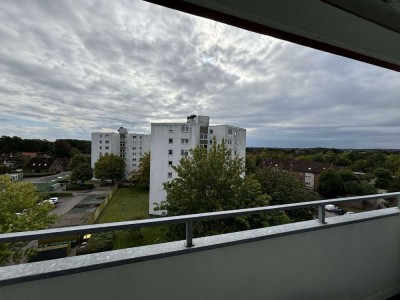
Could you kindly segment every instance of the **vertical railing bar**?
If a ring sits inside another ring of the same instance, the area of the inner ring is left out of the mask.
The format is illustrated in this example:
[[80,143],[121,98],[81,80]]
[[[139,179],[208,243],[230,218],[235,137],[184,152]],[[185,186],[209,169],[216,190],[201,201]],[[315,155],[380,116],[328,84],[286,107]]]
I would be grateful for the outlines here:
[[325,217],[325,205],[320,205],[318,208],[318,221],[322,224],[326,224]]
[[400,196],[397,196],[397,208],[399,208],[400,210]]
[[193,223],[192,221],[188,221],[187,223],[186,221],[186,247],[192,247],[193,245]]

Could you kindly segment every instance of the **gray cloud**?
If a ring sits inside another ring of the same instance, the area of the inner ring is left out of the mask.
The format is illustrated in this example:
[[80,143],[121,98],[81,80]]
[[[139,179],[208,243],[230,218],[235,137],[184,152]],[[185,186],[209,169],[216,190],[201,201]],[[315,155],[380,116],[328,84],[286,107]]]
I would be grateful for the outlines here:
[[323,146],[336,147],[400,148],[397,137],[400,127],[398,112],[400,77],[397,73],[271,38],[139,1],[76,1],[9,1],[0,3],[0,118],[0,134],[52,139],[59,138],[72,138],[89,139],[92,131],[117,129],[121,124],[133,132],[150,133],[150,122],[184,120],[187,114],[202,112],[210,117],[213,124],[226,123],[248,128],[248,146],[293,147]]

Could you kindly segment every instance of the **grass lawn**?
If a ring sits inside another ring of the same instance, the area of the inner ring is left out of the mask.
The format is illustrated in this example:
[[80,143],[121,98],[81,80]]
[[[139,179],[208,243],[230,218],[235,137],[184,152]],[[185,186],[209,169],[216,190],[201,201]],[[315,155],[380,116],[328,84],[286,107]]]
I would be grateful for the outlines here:
[[[149,218],[148,211],[149,192],[138,188],[119,188],[96,222],[97,223],[106,223],[122,221],[145,219]],[[140,230],[142,237],[140,237],[137,231],[116,231],[114,235],[114,240],[113,249],[118,249],[153,244],[157,243],[163,235],[162,226],[154,227],[143,228]]]

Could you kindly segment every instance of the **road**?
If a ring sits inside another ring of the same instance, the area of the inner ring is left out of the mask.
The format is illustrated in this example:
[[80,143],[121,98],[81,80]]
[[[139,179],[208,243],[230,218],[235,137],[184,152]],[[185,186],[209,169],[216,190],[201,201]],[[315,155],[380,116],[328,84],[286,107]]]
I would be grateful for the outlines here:
[[69,175],[71,173],[69,172],[63,172],[61,173],[60,173],[53,175],[41,177],[27,177],[22,179],[21,181],[24,182],[38,182],[36,183],[43,182],[48,182],[52,180],[56,179],[59,177],[64,177]]
[[87,195],[91,192],[89,191],[81,191],[79,192],[74,192],[74,196],[70,197],[60,197],[59,200],[60,201],[56,206],[52,213],[61,216],[65,214],[77,204]]

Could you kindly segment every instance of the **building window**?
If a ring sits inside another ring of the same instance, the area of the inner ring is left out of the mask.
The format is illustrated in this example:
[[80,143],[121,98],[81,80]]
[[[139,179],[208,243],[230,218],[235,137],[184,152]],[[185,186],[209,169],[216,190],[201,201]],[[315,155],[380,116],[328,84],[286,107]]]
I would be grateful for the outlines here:
[[213,141],[211,140],[209,140],[209,144],[212,145]]
[[168,178],[172,178],[172,172],[168,172]]
[[132,161],[136,161],[136,158],[133,158]]
[[237,155],[237,151],[234,151],[234,155]]
[[125,158],[125,155],[124,154],[120,154],[121,159],[122,158]]
[[209,134],[213,134],[213,129],[210,129],[209,132]]
[[142,141],[141,140],[139,144],[142,145]]
[[106,146],[105,149],[108,150],[109,148],[110,147]]
[[134,155],[132,156],[136,156],[136,152],[131,153]]
[[136,164],[132,164],[132,167],[136,167]]
[[100,140],[99,143],[102,144],[102,140]]
[[207,145],[203,145],[203,147],[207,149]]
[[142,152],[139,152],[140,157],[142,154]]
[[168,152],[169,155],[173,155],[173,150],[171,149],[169,149]]
[[139,147],[139,150],[142,150],[142,147]]
[[136,150],[136,147],[133,147],[132,150]]
[[136,139],[137,137],[138,136],[133,136],[133,139]]
[[109,140],[106,140],[105,143],[108,144],[109,144]]
[[181,130],[183,131],[181,132],[189,132],[189,126],[182,126]]
[[142,136],[140,136],[140,139],[142,139]]
[[102,146],[100,146],[99,149],[102,149]]
[[173,144],[173,139],[171,138],[170,137],[168,141],[170,141],[167,143],[172,144]]
[[99,137],[102,137],[102,134],[100,134]]
[[171,166],[173,165],[173,162],[172,161],[168,161],[168,165]]
[[231,139],[230,141],[229,139],[227,142],[228,145],[231,145],[232,143]]
[[200,140],[204,140],[208,139],[208,135],[206,134],[200,133]]
[[131,142],[134,144],[132,145],[136,145],[136,141]]
[[99,155],[102,155],[102,152],[100,152]]
[[189,143],[189,139],[181,139],[181,143],[184,144],[188,144]]
[[188,156],[189,152],[188,150],[181,150],[181,156]]
[[174,130],[173,131],[174,127],[173,126],[169,126],[169,132],[173,132]]
[[228,129],[228,135],[232,135],[232,129]]
[[105,137],[109,137],[109,134],[105,134]]
[[234,135],[236,136],[238,132],[235,130]]
[[120,144],[120,147],[125,147],[125,144]]

